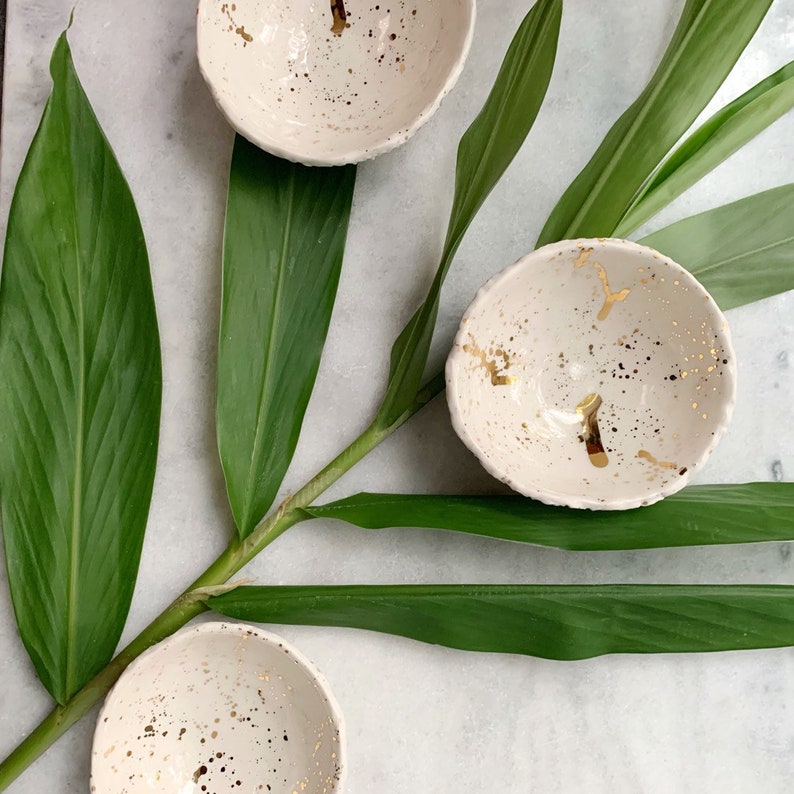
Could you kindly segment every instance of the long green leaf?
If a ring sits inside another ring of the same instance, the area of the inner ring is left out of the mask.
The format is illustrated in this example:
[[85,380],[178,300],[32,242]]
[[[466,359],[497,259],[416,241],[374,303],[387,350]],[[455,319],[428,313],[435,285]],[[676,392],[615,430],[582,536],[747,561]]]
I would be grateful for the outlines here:
[[389,633],[463,650],[521,654],[560,660],[576,660],[614,653],[654,653],[715,651],[794,646],[794,587],[753,585],[476,585],[392,585],[257,587],[241,587],[207,602],[216,611],[233,618],[271,623],[351,627]]
[[763,130],[794,107],[794,61],[792,61],[720,110],[685,140],[648,180],[620,222],[614,233],[615,237],[625,237],[654,215]]
[[493,87],[480,113],[463,136],[458,148],[454,199],[446,238],[439,266],[426,299],[400,334],[392,349],[388,389],[378,417],[384,426],[391,425],[409,406],[417,393],[428,355],[438,310],[441,289],[454,256],[467,229],[485,200],[519,150],[533,124],[546,93],[555,58],[563,0],[538,0],[521,24],[509,47]]
[[365,528],[410,527],[436,528],[571,550],[613,550],[794,540],[794,483],[751,483],[740,485],[716,485],[692,486],[652,506],[621,512],[585,511],[551,506],[518,496],[456,496],[377,494],[363,493],[325,505],[306,508],[305,512],[315,518],[334,518]]
[[45,686],[57,701],[63,703],[110,660],[122,630],[134,588],[155,470],[161,398],[161,376],[159,339],[144,237],[130,191],[76,76],[65,34],[60,36],[50,63],[54,86],[16,186],[9,217],[0,294],[0,495],[6,559],[14,608],[22,639]]
[[643,92],[615,123],[590,161],[562,196],[542,230],[537,246],[568,238],[611,236],[644,182],[695,120],[724,80],[751,38],[771,4],[771,0],[687,0],[678,25],[661,63]]
[[677,222],[641,240],[644,244],[659,250],[691,271],[709,291],[723,310],[753,302],[794,288],[794,184],[788,184],[736,201]]
[[240,537],[247,537],[270,506],[293,456],[321,357],[339,280],[355,180],[355,165],[338,168],[311,168],[275,158],[238,136],[235,142],[231,168],[225,230],[216,412],[218,443],[229,499]]

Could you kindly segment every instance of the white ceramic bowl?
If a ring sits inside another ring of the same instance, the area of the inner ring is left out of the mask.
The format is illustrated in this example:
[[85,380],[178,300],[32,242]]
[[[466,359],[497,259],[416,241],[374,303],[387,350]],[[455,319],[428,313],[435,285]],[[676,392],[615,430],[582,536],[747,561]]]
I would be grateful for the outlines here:
[[[343,0],[265,0],[200,0],[198,14],[198,57],[201,70],[216,102],[232,126],[253,143],[280,157],[310,165],[336,165],[368,159],[406,142],[434,112],[460,75],[472,40],[476,0]],[[346,7],[346,23],[331,9]]]
[[520,493],[551,504],[594,509],[627,509],[650,504],[681,489],[714,448],[731,418],[735,397],[735,362],[727,322],[715,302],[690,273],[657,251],[625,240],[596,239],[556,242],[527,255],[492,279],[481,289],[465,313],[447,363],[447,396],[454,429],[490,473]]
[[323,678],[303,656],[281,639],[252,626],[228,623],[207,623],[184,629],[141,655],[123,674],[107,698],[98,718],[92,753],[91,791],[97,794],[197,794],[225,791],[318,794],[338,792],[343,771],[343,729],[341,715]]

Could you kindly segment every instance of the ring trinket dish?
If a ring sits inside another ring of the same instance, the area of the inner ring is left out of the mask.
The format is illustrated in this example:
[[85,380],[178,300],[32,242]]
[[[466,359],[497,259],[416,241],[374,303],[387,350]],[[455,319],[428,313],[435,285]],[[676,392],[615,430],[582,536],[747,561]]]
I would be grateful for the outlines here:
[[395,148],[409,139],[430,117],[461,74],[472,40],[475,15],[475,0],[370,0],[366,2],[303,0],[229,2],[223,0],[199,0],[197,38],[199,65],[215,101],[233,128],[262,149],[297,163],[325,166],[359,162]]
[[463,317],[446,368],[448,401],[454,429],[490,473],[520,493],[550,504],[593,509],[628,509],[650,504],[681,489],[709,455],[728,426],[735,399],[735,362],[727,322],[712,298],[690,273],[658,252],[630,241],[611,239],[562,241],[536,250],[497,275],[481,289]]
[[342,717],[324,679],[302,655],[280,638],[253,626],[229,623],[206,623],[181,630],[144,653],[126,669],[108,696],[98,718],[92,753],[91,791],[100,794],[188,794],[220,791],[267,792],[297,791],[307,794],[337,793],[344,773],[344,742]]

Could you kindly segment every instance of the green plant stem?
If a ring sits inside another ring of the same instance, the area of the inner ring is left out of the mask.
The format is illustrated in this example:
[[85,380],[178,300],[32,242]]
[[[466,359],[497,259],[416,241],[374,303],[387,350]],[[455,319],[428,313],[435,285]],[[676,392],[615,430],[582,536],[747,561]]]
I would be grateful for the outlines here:
[[444,373],[439,373],[421,389],[412,405],[390,426],[382,426],[376,421],[316,475],[261,522],[247,538],[241,541],[236,534],[222,553],[193,583],[117,655],[114,659],[66,703],[55,707],[0,765],[0,792],[4,790],[63,734],[103,698],[129,664],[150,647],[173,633],[207,609],[202,599],[201,589],[221,585],[290,527],[311,516],[303,510],[345,473],[444,389]]

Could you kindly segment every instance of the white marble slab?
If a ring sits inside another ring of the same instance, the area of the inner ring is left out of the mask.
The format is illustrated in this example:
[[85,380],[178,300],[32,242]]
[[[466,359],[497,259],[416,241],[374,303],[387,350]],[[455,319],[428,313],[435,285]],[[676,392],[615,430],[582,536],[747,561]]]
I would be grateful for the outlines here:
[[[279,627],[327,674],[348,720],[350,794],[423,792],[656,793],[741,794],[789,792],[794,774],[794,650],[691,656],[615,657],[566,664],[516,657],[468,654],[353,630]],[[189,2],[79,0],[71,39],[80,76],[135,193],[149,245],[163,345],[165,386],[159,467],[138,586],[124,640],[138,631],[221,550],[232,528],[214,442],[213,403],[221,229],[231,137],[197,72],[194,41],[195,5]],[[296,488],[367,424],[382,392],[390,343],[418,302],[437,258],[449,208],[457,139],[481,106],[512,32],[530,2],[481,0],[475,43],[463,79],[435,117],[406,147],[361,167],[343,276],[324,361],[284,492]],[[683,0],[648,0],[642,2],[567,0],[556,72],[540,119],[521,153],[470,229],[445,292],[435,357],[440,362],[462,310],[486,277],[529,250],[545,218],[613,121],[641,89],[672,30]],[[591,554],[545,550],[432,531],[398,530],[369,533],[339,524],[312,522],[293,529],[245,571],[263,583],[428,582],[794,582],[789,544]],[[736,419],[700,481],[788,480],[794,476],[794,426],[789,408],[794,389],[794,293],[729,313],[741,368]],[[443,401],[437,401],[331,490],[333,498],[363,490],[482,492],[496,487],[452,433]],[[4,109],[0,214],[4,223],[11,191],[49,88],[46,62],[74,0],[10,0]],[[789,114],[653,221],[654,227],[759,190],[794,180],[794,114]],[[51,707],[17,637],[3,571],[0,583],[0,757],[6,754]],[[714,105],[730,99],[794,56],[794,0],[778,0]],[[14,794],[87,791],[91,719],[84,720],[11,787]]]

